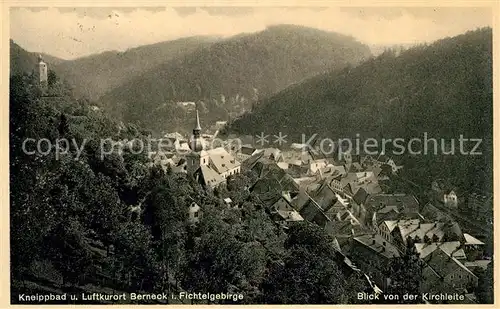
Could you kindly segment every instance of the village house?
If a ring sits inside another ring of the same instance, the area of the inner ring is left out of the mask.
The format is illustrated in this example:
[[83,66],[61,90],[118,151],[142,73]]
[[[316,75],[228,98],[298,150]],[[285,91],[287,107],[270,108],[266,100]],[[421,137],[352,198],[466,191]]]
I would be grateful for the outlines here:
[[251,157],[255,152],[256,150],[253,146],[249,145],[242,145],[238,152],[237,150],[236,156],[239,161],[242,162],[247,159]]
[[458,202],[457,196],[455,192],[452,190],[448,191],[445,191],[443,195],[443,202],[446,207],[453,208],[457,208]]
[[485,246],[484,242],[483,242],[478,239],[467,233],[463,233],[464,239],[464,249],[466,254],[469,261],[473,261],[479,258],[482,258],[484,251],[484,246]]
[[397,206],[399,212],[412,213],[417,213],[419,210],[419,203],[413,195],[409,195],[401,193],[397,194],[389,194],[381,193],[368,196],[366,203],[366,208],[373,212],[383,208],[387,206]]
[[473,261],[466,261],[463,263],[464,265],[465,266],[474,273],[474,272],[479,271],[485,271],[490,263],[493,262],[490,260],[477,260]]
[[198,223],[201,215],[201,209],[199,205],[197,203],[193,202],[192,202],[189,207],[188,212],[188,221],[190,224],[194,224]]
[[316,159],[318,160],[313,160],[309,162],[309,165],[307,173],[310,175],[314,175],[317,173],[322,169],[326,167],[328,163],[326,159]]
[[471,272],[467,267],[450,253],[440,247],[437,248],[422,259],[425,263],[422,272],[422,279],[421,292],[436,293],[442,293],[444,292],[453,293],[459,290],[465,290],[469,291],[476,287],[478,283],[478,279],[476,275]]
[[284,227],[287,227],[290,223],[304,220],[300,214],[296,211],[292,205],[292,195],[288,192],[283,192],[279,198],[271,207],[271,218],[276,222],[282,222]]
[[353,238],[352,244],[349,250],[349,255],[354,262],[359,266],[359,268],[371,278],[373,278],[374,282],[384,290],[387,288],[388,280],[388,274],[387,272],[388,266],[392,259],[400,257],[400,254],[397,248],[379,235],[374,233],[375,234],[367,234],[359,236]]
[[259,149],[255,151],[258,152],[263,152],[264,154],[264,158],[267,158],[272,160],[276,162],[284,162],[284,159],[280,149],[274,148],[265,148],[263,149]]

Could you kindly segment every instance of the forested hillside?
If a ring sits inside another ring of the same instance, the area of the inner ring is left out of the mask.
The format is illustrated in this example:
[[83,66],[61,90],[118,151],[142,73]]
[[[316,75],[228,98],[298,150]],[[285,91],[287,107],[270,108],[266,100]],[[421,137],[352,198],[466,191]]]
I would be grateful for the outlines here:
[[258,33],[238,35],[210,45],[158,66],[110,92],[101,98],[103,106],[115,116],[130,122],[137,122],[155,130],[179,130],[186,127],[186,119],[193,119],[182,110],[176,111],[175,101],[191,101],[198,102],[203,113],[203,118],[211,122],[218,120],[227,120],[230,115],[234,116],[244,110],[250,110],[255,102],[292,84],[320,73],[358,63],[371,55],[368,47],[347,36],[304,27],[288,25],[271,26]]
[[[447,139],[447,150],[453,137],[458,154],[459,137],[484,139],[481,148],[483,155],[477,156],[450,155],[404,156],[397,159],[405,165],[405,171],[420,184],[427,185],[435,178],[449,178],[465,192],[474,188],[487,192],[492,189],[492,76],[492,28],[484,28],[454,37],[440,40],[432,44],[416,46],[397,55],[395,51],[388,50],[376,58],[367,61],[356,67],[350,67],[314,77],[304,83],[293,86],[259,103],[255,110],[234,121],[228,129],[228,133],[257,134],[264,132],[275,134],[280,131],[288,135],[289,140],[301,141],[301,134],[311,135],[315,133],[334,139],[349,137],[354,139],[357,133],[363,138],[373,137],[379,139],[404,138],[407,142],[412,138],[424,139],[424,132],[430,138],[437,138],[441,150],[440,138]],[[469,143],[467,150],[471,150],[474,145]]]
[[129,49],[123,52],[113,51],[109,51],[98,54],[75,59],[57,65],[53,68],[61,78],[65,79],[69,84],[73,86],[75,96],[80,97],[85,97],[92,101],[96,100],[107,92],[142,74],[148,70],[175,58],[184,55],[188,54],[203,46],[207,46],[218,40],[216,37],[210,37],[196,36],[152,44]]
[[40,54],[26,51],[18,45],[12,40],[10,40],[10,76],[25,73],[31,73],[35,69],[38,62],[38,56],[41,55],[46,63],[50,66],[58,64],[62,64],[65,60],[49,55],[41,53]]
[[[60,81],[51,86],[52,97],[43,96],[33,75],[12,75],[10,82],[10,236],[12,303],[20,302],[19,294],[38,294],[127,293],[176,293],[180,291],[215,293],[240,293],[245,296],[239,303],[337,303],[356,302],[356,292],[366,287],[366,282],[358,276],[350,276],[342,269],[330,244],[331,240],[320,227],[304,223],[290,229],[287,236],[269,217],[262,203],[243,188],[256,181],[252,172],[230,178],[228,186],[205,192],[191,177],[147,165],[147,153],[138,152],[135,146],[125,147],[122,151],[103,155],[100,141],[110,138],[117,140],[145,140],[146,132],[135,126],[119,124],[72,95]],[[193,201],[202,208],[202,217],[197,227],[188,224],[188,210]],[[240,207],[228,208],[221,196],[230,197]],[[283,271],[302,279],[290,281]],[[41,149],[36,151],[37,142],[42,140]],[[67,302],[84,303],[82,298]]]

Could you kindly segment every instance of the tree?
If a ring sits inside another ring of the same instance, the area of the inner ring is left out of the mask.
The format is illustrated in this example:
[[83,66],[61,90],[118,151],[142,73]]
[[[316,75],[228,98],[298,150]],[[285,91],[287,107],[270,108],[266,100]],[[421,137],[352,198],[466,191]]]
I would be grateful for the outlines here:
[[476,289],[476,293],[478,300],[480,304],[494,304],[494,282],[493,263],[493,259],[488,265],[485,271],[478,276],[478,285]]
[[53,86],[58,80],[58,78],[54,71],[49,69],[47,78],[48,84],[49,87]]
[[65,114],[63,113],[61,113],[60,120],[58,128],[59,136],[61,137],[65,137],[65,136],[69,131],[69,126],[67,118]]
[[401,256],[393,259],[389,264],[387,271],[387,275],[390,280],[390,282],[386,292],[389,294],[399,295],[399,299],[393,301],[396,303],[401,303],[405,304],[410,303],[418,303],[422,300],[404,300],[403,297],[406,293],[413,294],[420,292],[420,287],[422,280],[422,275],[423,263],[418,254],[414,245],[410,242],[409,242],[405,253]]
[[286,253],[282,260],[271,263],[267,274],[262,284],[262,302],[269,303],[291,304],[295,303],[310,304],[335,304],[347,301],[350,296],[344,297],[345,291],[344,286],[354,284],[353,280],[349,282],[339,267],[336,257],[336,253],[331,245],[331,240],[321,228],[308,222],[292,226],[285,242]]

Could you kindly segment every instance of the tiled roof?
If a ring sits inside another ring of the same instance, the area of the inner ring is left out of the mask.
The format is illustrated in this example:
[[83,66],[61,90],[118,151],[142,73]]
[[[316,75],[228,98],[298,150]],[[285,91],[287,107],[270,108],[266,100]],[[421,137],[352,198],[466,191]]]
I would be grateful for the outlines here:
[[386,221],[384,222],[388,228],[391,233],[397,225],[397,222],[399,221]]
[[224,178],[214,170],[207,166],[203,165],[198,169],[202,172],[201,173],[203,178],[206,185],[215,186],[220,183],[224,181]]
[[448,242],[440,243],[440,242],[428,244],[424,243],[416,243],[415,245],[416,251],[420,254],[420,258],[424,259],[430,254],[439,248],[449,255],[454,255],[455,253],[457,257],[461,256],[461,253],[457,253],[460,246],[460,242],[458,241],[454,241],[452,242]]
[[427,266],[432,268],[432,270],[439,274],[442,277],[444,277],[454,270],[457,266],[468,272],[470,276],[476,277],[467,267],[456,258],[449,254],[441,248],[438,248],[428,255],[425,260]]
[[486,270],[487,266],[491,263],[491,260],[475,260],[477,261],[468,262],[464,262],[464,266],[468,267],[469,269],[478,267],[484,270]]
[[277,210],[278,214],[286,221],[301,221],[305,220],[303,218],[297,211],[293,210],[285,211],[287,210]]
[[401,194],[374,194],[369,197],[366,202],[367,207],[376,209],[387,206],[396,206],[401,207],[404,212],[417,212],[419,205],[417,199],[413,195]]
[[216,171],[220,174],[228,171],[240,166],[240,163],[222,147],[217,148],[213,149],[207,151],[211,163]]
[[392,258],[400,256],[399,252],[395,246],[388,242],[378,234],[366,234],[361,236],[355,237],[354,240],[363,245],[371,249],[378,254],[385,256],[387,258]]

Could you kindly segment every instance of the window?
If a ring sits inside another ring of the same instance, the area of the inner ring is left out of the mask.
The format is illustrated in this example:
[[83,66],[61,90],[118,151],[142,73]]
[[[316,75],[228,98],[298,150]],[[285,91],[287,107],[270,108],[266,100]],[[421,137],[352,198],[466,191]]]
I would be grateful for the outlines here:
[[196,213],[195,211],[194,216],[196,219],[199,215],[199,213],[197,212]]

